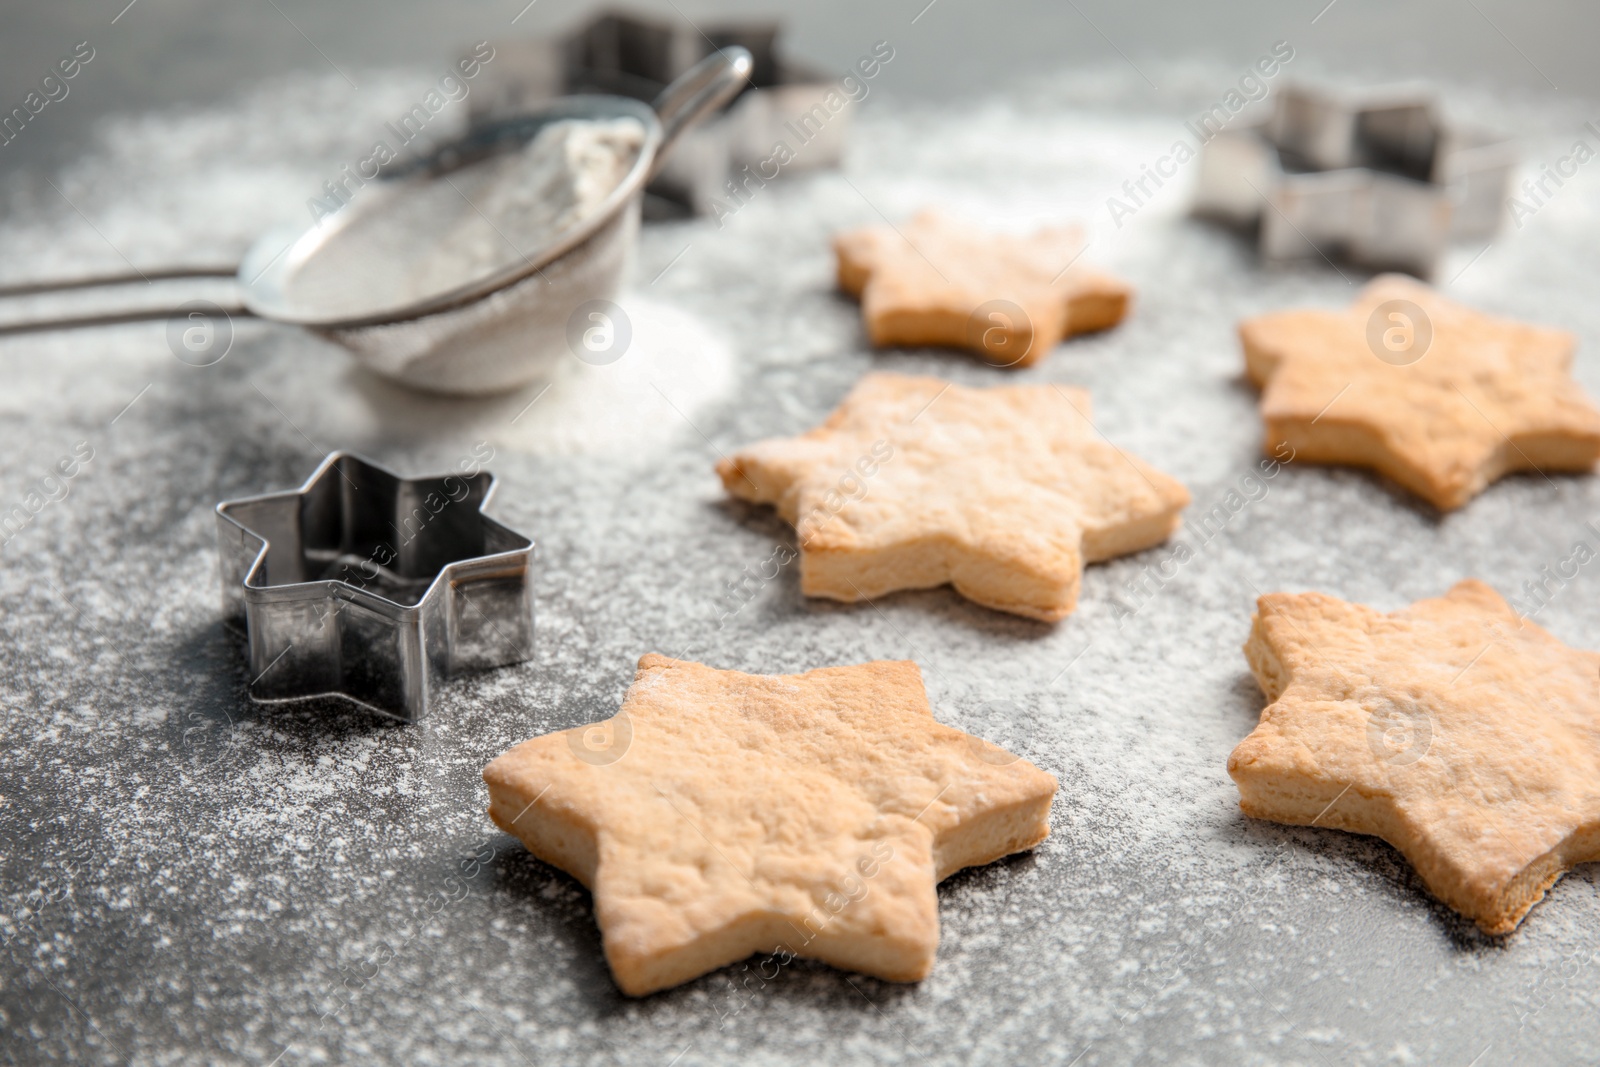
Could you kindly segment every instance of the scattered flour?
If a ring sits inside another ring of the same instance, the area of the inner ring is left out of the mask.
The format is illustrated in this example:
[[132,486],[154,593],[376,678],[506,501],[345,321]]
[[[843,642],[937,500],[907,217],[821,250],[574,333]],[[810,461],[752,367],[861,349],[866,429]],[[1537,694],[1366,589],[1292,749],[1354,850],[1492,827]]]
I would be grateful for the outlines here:
[[[686,435],[697,440],[692,423],[704,409],[724,397],[735,383],[736,361],[728,340],[710,330],[699,316],[633,292],[623,292],[615,303],[630,320],[632,340],[623,356],[606,365],[590,365],[570,356],[559,361],[550,375],[513,393],[483,398],[437,397],[411,390],[339,360],[307,361],[266,367],[261,384],[272,396],[293,390],[303,402],[308,433],[333,435],[350,446],[372,448],[390,440],[486,440],[506,451],[531,455],[593,454],[649,461],[652,450]],[[295,385],[309,376],[322,380],[326,387]]]
[[[1472,573],[1512,591],[1600,511],[1600,478],[1512,478],[1441,520],[1359,471],[1290,470],[1130,621],[1116,603],[1152,560],[1141,555],[1088,568],[1080,611],[1056,628],[996,616],[939,589],[853,606],[803,599],[790,566],[731,615],[727,595],[793,534],[768,512],[728,504],[711,469],[718,450],[815,426],[863,372],[882,368],[990,385],[997,373],[960,353],[869,351],[855,305],[834,293],[828,234],[939,201],[985,222],[1027,228],[1055,218],[1101,219],[1091,258],[1139,285],[1137,310],[1121,329],[1071,343],[1011,380],[1089,385],[1098,427],[1119,446],[1183,477],[1204,509],[1258,459],[1256,394],[1241,380],[1234,321],[1277,305],[1342,306],[1350,288],[1329,270],[1264,272],[1244,242],[1182,220],[1180,185],[1118,231],[1105,219],[1105,197],[1170,142],[1189,104],[1163,99],[1136,119],[1140,76],[1104,67],[955,110],[875,98],[862,112],[844,172],[771,183],[729,222],[649,226],[640,236],[640,293],[618,297],[637,327],[633,350],[611,367],[564,366],[545,396],[509,425],[540,387],[488,404],[430,400],[356,372],[340,349],[301,330],[242,322],[229,357],[204,369],[173,360],[159,324],[0,340],[3,482],[14,494],[79,438],[97,457],[69,495],[5,547],[0,576],[0,837],[5,853],[0,891],[0,1060],[73,1062],[718,1064],[1385,1063],[1396,1048],[1430,1063],[1600,1060],[1593,954],[1600,917],[1600,864],[1569,874],[1513,939],[1487,944],[1431,901],[1394,851],[1366,837],[1245,821],[1224,763],[1263,705],[1239,651],[1256,591],[1317,588],[1390,610]],[[716,666],[773,673],[878,657],[916,659],[940,720],[1003,737],[1061,781],[1050,840],[1032,854],[957,875],[940,887],[940,961],[925,983],[898,987],[802,962],[765,974],[738,966],[641,1002],[620,998],[606,973],[587,893],[486,823],[480,767],[518,740],[614,713],[640,651],[688,650]],[[334,707],[261,709],[246,701],[243,656],[218,627],[214,502],[299,482],[328,448],[359,447],[404,471],[449,470],[491,418],[498,421],[496,516],[539,539],[537,660],[449,682],[427,723],[402,728]],[[296,78],[198,113],[118,119],[98,146],[53,179],[83,219],[52,190],[0,220],[0,270],[12,276],[124,265],[233,254],[275,221],[303,222],[306,190],[416,93],[414,73],[382,79]],[[1463,300],[1579,333],[1578,377],[1600,394],[1600,213],[1579,187],[1480,256],[1465,248],[1444,273]],[[1528,158],[1551,158],[1585,119],[1557,100],[1506,100],[1483,107],[1482,119],[1546,139]],[[1539,619],[1572,644],[1600,648],[1600,599],[1574,590]],[[713,323],[723,354],[656,325]],[[1222,67],[1193,72],[1197,101],[1238,76]],[[1146,67],[1163,88],[1180,72]]]

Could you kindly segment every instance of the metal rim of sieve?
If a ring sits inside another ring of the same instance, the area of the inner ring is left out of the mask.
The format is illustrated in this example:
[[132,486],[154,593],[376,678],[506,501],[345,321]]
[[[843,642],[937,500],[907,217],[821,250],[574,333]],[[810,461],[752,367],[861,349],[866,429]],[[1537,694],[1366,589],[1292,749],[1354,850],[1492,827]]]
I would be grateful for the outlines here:
[[[288,243],[273,233],[254,243],[237,272],[245,307],[257,317],[324,330],[351,329],[413,320],[468,305],[523,280],[584,243],[611,222],[655,174],[680,135],[744,88],[754,62],[747,49],[733,46],[712,54],[669,85],[650,105],[621,96],[583,95],[564,97],[532,113],[484,125],[418,159],[391,170],[367,196],[358,195],[330,221],[312,226]],[[296,303],[291,288],[296,276],[353,224],[385,209],[385,195],[404,182],[447,180],[449,173],[522,147],[548,125],[565,119],[601,120],[631,117],[645,128],[644,139],[628,173],[596,211],[552,237],[533,253],[443,292],[406,303],[379,307],[362,314],[333,314]]]

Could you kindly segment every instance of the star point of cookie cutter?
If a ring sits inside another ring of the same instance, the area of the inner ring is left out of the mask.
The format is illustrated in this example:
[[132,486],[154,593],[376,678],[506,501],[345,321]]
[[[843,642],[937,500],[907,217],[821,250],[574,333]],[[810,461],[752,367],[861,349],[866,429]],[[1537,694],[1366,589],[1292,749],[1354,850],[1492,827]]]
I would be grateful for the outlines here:
[[407,479],[352,452],[333,452],[298,489],[221,502],[216,506],[225,622],[247,633],[251,698],[265,703],[333,695],[411,723],[423,719],[442,680],[463,670],[503,666],[531,658],[534,620],[532,573],[535,542],[482,513],[497,483],[487,470]]
[[1243,226],[1258,225],[1260,255],[1270,263],[1338,257],[1372,268],[1398,268],[1425,278],[1431,275],[1451,240],[1491,239],[1500,226],[1518,157],[1509,139],[1452,125],[1441,117],[1434,95],[1424,86],[1406,85],[1357,91],[1340,91],[1290,84],[1277,95],[1270,116],[1250,126],[1223,129],[1203,139],[1200,172],[1193,204],[1195,213]]

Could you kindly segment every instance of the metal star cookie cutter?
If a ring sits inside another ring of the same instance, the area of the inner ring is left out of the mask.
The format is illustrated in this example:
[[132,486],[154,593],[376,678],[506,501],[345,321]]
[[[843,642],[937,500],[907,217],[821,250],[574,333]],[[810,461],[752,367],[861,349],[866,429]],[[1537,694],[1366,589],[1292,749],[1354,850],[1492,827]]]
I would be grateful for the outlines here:
[[332,452],[299,489],[219,503],[216,508],[225,622],[247,633],[253,700],[272,702],[333,695],[411,723],[426,716],[432,695],[446,677],[464,670],[502,666],[531,658],[534,616],[531,572],[535,543],[482,513],[497,483],[487,471],[407,479],[352,452]]
[[[829,109],[826,98],[839,95],[838,77],[791,58],[778,44],[784,23],[777,19],[750,17],[691,22],[672,8],[666,18],[636,10],[609,8],[561,33],[493,39],[494,56],[465,103],[473,126],[509,118],[569,93],[602,93],[648,100],[711,50],[740,45],[754,57],[749,83],[735,101],[683,135],[650,183],[648,192],[702,215],[738,207],[754,179],[757,188],[767,181],[778,141],[793,149],[781,165],[783,175],[840,166],[857,102]],[[819,105],[830,118],[823,124],[815,119]]]
[[1280,262],[1338,256],[1374,268],[1397,268],[1428,278],[1451,239],[1490,239],[1499,227],[1518,157],[1510,140],[1445,123],[1431,92],[1417,85],[1345,92],[1289,85],[1277,96],[1271,117],[1253,126],[1222,130],[1204,143],[1193,211],[1239,225],[1259,224],[1259,248],[1264,259]]

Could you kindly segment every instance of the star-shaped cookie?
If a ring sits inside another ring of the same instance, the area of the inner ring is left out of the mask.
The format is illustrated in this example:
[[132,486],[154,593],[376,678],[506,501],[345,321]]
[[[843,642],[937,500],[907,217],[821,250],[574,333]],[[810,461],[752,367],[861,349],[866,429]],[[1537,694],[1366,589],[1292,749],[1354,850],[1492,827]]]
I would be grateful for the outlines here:
[[1287,441],[1298,460],[1374,468],[1444,510],[1458,508],[1499,477],[1516,470],[1589,471],[1600,456],[1600,415],[1568,373],[1576,340],[1565,332],[1486,315],[1449,301],[1423,284],[1396,274],[1373,279],[1346,311],[1292,310],[1246,319],[1239,328],[1249,376],[1262,389],[1261,408],[1269,451]]
[[1387,615],[1322,594],[1261,596],[1244,653],[1269,702],[1256,729],[1233,751],[1228,763],[1246,815],[1292,824],[1338,828],[1380,837],[1401,851],[1437,897],[1491,934],[1510,933],[1568,867],[1600,857],[1600,654],[1571,649],[1514,612],[1490,586],[1468,579],[1445,595]]
[[731,495],[774,506],[797,529],[802,593],[850,602],[894,591],[952,584],[961,595],[991,608],[1053,622],[1073,611],[1084,565],[1157,545],[1175,531],[1190,495],[1177,481],[1099,438],[1091,424],[1089,393],[1074,387],[1034,385],[973,389],[930,378],[875,373],[863,378],[822,426],[794,438],[761,441],[718,462],[717,471]]
[[1066,336],[1110,328],[1124,318],[1133,293],[1126,283],[1075,265],[1085,243],[1077,227],[1044,229],[1026,237],[986,232],[933,211],[923,211],[902,227],[872,226],[840,234],[834,240],[840,289],[859,297],[870,340],[875,346],[931,345],[969,348],[994,364],[1020,367],[1036,363]]
[[1003,749],[934,721],[915,663],[882,661],[778,676],[752,675],[646,654],[617,716],[602,723],[534,738],[510,750],[484,769],[493,822],[519,838],[534,855],[567,871],[591,888],[606,957],[620,989],[635,997],[668,988],[755,953],[777,953],[780,965],[798,955],[893,981],[917,981],[931,970],[939,937],[936,883],[963,867],[985,864],[1044,841],[1056,779]]

